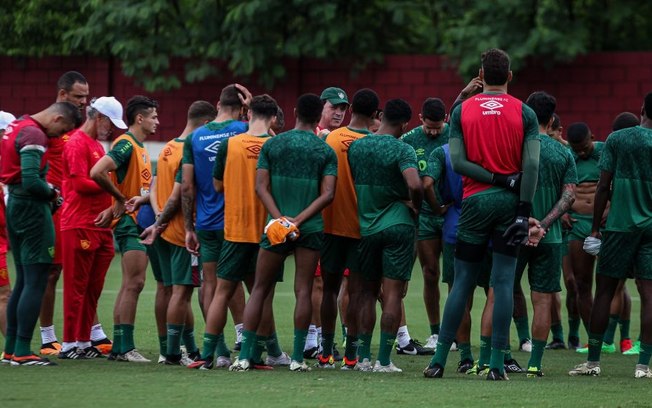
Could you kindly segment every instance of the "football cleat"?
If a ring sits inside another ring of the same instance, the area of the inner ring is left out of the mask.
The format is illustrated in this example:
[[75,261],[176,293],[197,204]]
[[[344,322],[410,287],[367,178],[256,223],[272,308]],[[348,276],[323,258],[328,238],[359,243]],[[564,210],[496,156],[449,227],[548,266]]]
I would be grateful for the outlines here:
[[340,369],[345,371],[349,370],[355,370],[355,368],[358,362],[358,359],[352,360],[348,360],[344,355],[342,362],[341,368]]
[[579,348],[580,348],[580,341],[578,337],[574,336],[569,336],[568,339],[568,349],[571,350],[575,350]]
[[474,364],[472,368],[467,371],[466,372],[467,375],[477,375],[481,376],[483,375],[487,375],[489,371],[489,367],[488,365],[484,365],[480,366],[477,362],[476,364]]
[[636,366],[634,377],[637,378],[652,378],[652,372],[649,367],[650,366],[638,364]]
[[370,372],[373,370],[373,366],[368,358],[364,358],[362,361],[358,361],[355,366],[354,369],[355,371]]
[[425,378],[443,378],[444,368],[438,364],[433,365],[435,366],[428,366],[424,369],[423,373]]
[[521,351],[527,352],[531,352],[532,350],[533,345],[531,340],[529,339],[525,339],[520,342],[519,349]]
[[566,349],[566,346],[563,340],[559,339],[553,339],[551,342],[546,345],[545,349],[553,350],[557,350]]
[[60,359],[68,359],[72,360],[79,359],[83,359],[84,357],[83,352],[76,347],[72,347],[72,348],[64,352],[65,351],[60,351],[58,355],[59,360]]
[[629,339],[622,339],[620,342],[620,349],[623,354],[627,351],[631,349],[633,346],[631,339],[627,338]]
[[212,359],[208,360],[198,359],[187,365],[186,367],[190,369],[196,369],[211,370],[213,367],[213,363]]
[[333,346],[333,358],[335,362],[337,362],[342,361],[343,357],[335,346],[334,344]]
[[333,356],[334,355],[330,355],[325,357],[321,355],[319,355],[317,359],[317,362],[315,366],[318,368],[327,369],[334,369],[335,367],[335,362]]
[[602,373],[598,362],[594,363],[585,362],[581,364],[577,365],[571,370],[567,373],[571,376],[598,376]]
[[637,341],[633,343],[632,347],[628,350],[623,352],[622,354],[625,355],[638,355],[640,352],[640,341]]
[[278,356],[272,356],[268,354],[265,360],[265,364],[271,366],[289,366],[291,362],[291,358],[290,357],[286,352],[282,352],[282,354]]
[[101,352],[101,353],[105,355],[109,354],[112,350],[113,343],[107,338],[106,338],[99,340],[95,341],[91,341],[91,345]]
[[460,373],[466,373],[474,367],[474,361],[470,359],[461,360],[458,364],[457,372]]
[[40,354],[44,355],[48,355],[57,356],[61,350],[61,345],[59,342],[55,341],[56,342],[51,342],[43,344],[42,345],[40,350]]
[[429,336],[424,347],[424,348],[433,350],[433,352],[436,351],[438,338],[438,334],[431,334],[433,335]]
[[104,356],[103,354],[100,350],[93,346],[86,347],[88,348],[78,350],[79,353],[82,354],[84,359],[88,359],[103,358]]
[[53,362],[46,358],[42,358],[36,355],[32,354],[27,356],[13,356],[11,361],[11,365],[16,366],[56,366],[57,364]]
[[494,368],[495,369],[490,369],[488,374],[487,375],[486,380],[491,381],[502,381],[509,380],[509,379],[506,374],[507,373],[500,373],[498,369]]
[[123,358],[128,362],[143,363],[149,363],[152,361],[146,358],[135,349],[133,349],[123,354]]
[[396,347],[397,354],[418,355],[430,355],[434,354],[434,350],[430,349],[424,348],[420,342],[414,339],[410,339],[409,343],[404,347],[400,347],[398,344]]
[[235,362],[229,367],[229,371],[247,371],[251,369],[251,365],[248,359],[240,360],[239,358],[235,360]]
[[526,377],[529,378],[534,378],[543,377],[544,375],[542,371],[537,367],[528,367],[527,371],[526,372]]
[[218,356],[216,360],[216,362],[215,366],[218,368],[226,368],[230,367],[231,363],[231,361],[230,357],[226,356]]
[[312,347],[305,350],[304,349],[303,355],[305,359],[316,359],[319,353],[319,347]]
[[158,364],[165,364],[166,360],[166,356],[165,356],[161,354],[160,353],[157,361]]
[[2,353],[2,357],[0,359],[0,364],[11,364],[11,362],[13,355],[11,354],[6,353]]
[[380,361],[377,360],[373,368],[373,372],[386,373],[401,373],[403,370],[397,367],[391,362],[387,365],[381,365]]
[[521,373],[524,371],[523,370],[515,359],[512,358],[504,362],[504,371],[508,373]]
[[300,362],[293,360],[292,359],[290,366],[289,365],[289,370],[295,372],[306,372],[311,371],[310,366],[309,368],[305,362],[305,361]]

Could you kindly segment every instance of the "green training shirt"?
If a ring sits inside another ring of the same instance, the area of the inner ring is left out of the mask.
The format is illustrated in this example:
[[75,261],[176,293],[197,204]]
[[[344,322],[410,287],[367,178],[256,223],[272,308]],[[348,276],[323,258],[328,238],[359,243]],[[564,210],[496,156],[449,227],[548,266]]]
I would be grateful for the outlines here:
[[[423,130],[423,126],[419,126],[409,131],[401,136],[401,140],[413,147],[415,151],[417,159],[419,175],[422,177],[428,174],[429,157],[435,149],[448,143],[450,126],[445,123],[442,133],[435,137],[426,134]],[[420,215],[429,216],[435,216],[428,203],[424,200],[422,204]],[[435,185],[435,192],[437,197],[441,202],[441,198]]]
[[[541,222],[560,199],[563,185],[570,184],[577,184],[577,172],[575,162],[568,149],[547,135],[540,134],[541,143],[539,173],[537,186],[532,204],[532,216]],[[545,237],[541,241],[541,243],[557,244],[562,242],[561,223],[559,219],[550,225]]]
[[367,236],[380,232],[387,228],[395,225],[404,224],[416,226],[407,205],[400,201],[410,200],[408,189],[401,172],[409,168],[418,169],[417,158],[414,149],[390,135],[371,135],[353,142],[349,147],[348,158],[354,182],[357,197],[361,236]]
[[632,128],[623,129],[613,133],[607,138],[599,163],[600,170],[613,174],[611,204],[605,230],[610,231],[628,232],[644,230],[652,227],[652,129],[637,126]]
[[[256,168],[269,170],[271,185],[271,193],[280,212],[285,216],[294,217],[310,205],[320,194],[320,186],[323,176],[337,176],[338,161],[335,152],[321,139],[312,132],[297,130],[290,130],[267,140],[262,147]],[[303,223],[300,227],[300,232],[304,234],[319,232],[323,231],[323,221],[321,213],[317,214]]]
[[594,149],[591,155],[586,159],[581,158],[569,147],[576,164],[578,179],[578,184],[586,182],[597,182],[600,175],[600,171],[598,164],[604,148],[604,142],[594,142]]

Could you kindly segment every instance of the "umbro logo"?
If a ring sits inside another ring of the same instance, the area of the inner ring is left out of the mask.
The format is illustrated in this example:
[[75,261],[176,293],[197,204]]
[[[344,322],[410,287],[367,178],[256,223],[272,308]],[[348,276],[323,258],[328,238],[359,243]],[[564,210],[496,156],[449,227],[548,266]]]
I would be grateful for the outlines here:
[[252,145],[245,148],[251,153],[256,155],[260,155],[259,154],[262,148],[260,145]]
[[217,154],[218,149],[221,143],[221,141],[219,140],[217,141],[216,141],[207,146],[204,150],[213,154]]
[[503,106],[502,104],[496,101],[492,100],[480,104],[480,106],[486,109],[493,110],[500,108],[504,107]]
[[144,169],[141,173],[141,177],[145,180],[147,181],[148,180],[151,178],[151,174],[149,170],[148,169]]
[[163,152],[164,156],[168,156],[172,155],[172,151],[170,147],[166,147]]
[[345,147],[347,150],[350,146],[352,142],[353,143],[356,139],[348,139],[346,140],[342,140],[341,142]]

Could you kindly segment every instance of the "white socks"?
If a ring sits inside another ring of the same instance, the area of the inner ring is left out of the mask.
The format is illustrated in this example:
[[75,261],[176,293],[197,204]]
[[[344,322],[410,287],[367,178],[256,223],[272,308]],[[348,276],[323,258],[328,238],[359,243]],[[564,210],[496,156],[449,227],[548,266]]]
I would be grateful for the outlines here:
[[58,342],[57,337],[55,331],[54,325],[46,327],[40,327],[41,337],[42,340],[42,344],[52,343],[53,342]]
[[397,336],[398,343],[400,348],[406,347],[409,343],[411,339],[411,338],[408,331],[407,325],[399,327],[398,331]]

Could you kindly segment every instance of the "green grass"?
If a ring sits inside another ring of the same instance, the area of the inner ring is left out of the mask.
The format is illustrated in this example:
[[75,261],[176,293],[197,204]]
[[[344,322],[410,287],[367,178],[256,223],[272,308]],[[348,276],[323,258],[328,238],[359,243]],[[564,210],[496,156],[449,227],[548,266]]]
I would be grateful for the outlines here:
[[[636,358],[618,354],[603,356],[603,375],[598,378],[569,378],[566,372],[574,365],[583,361],[583,357],[571,351],[547,351],[544,355],[545,378],[528,379],[523,375],[512,374],[509,382],[491,383],[481,378],[454,373],[460,354],[450,353],[445,379],[438,380],[423,379],[422,372],[430,357],[392,355],[394,363],[403,369],[403,374],[381,374],[314,370],[309,373],[292,373],[283,368],[268,372],[229,373],[225,369],[205,372],[176,367],[109,362],[105,360],[81,361],[59,361],[59,367],[18,367],[0,366],[0,381],[3,391],[1,407],[142,406],[246,406],[257,405],[271,407],[364,405],[369,406],[476,406],[480,407],[511,406],[549,407],[572,406],[578,407],[623,406],[632,407],[652,405],[649,380],[634,380],[633,373]],[[136,343],[143,354],[155,360],[158,356],[158,346],[153,311],[155,283],[150,273],[140,299],[136,328]],[[285,275],[286,281],[277,287],[275,305],[280,341],[286,351],[291,352],[292,338],[292,314],[294,303],[292,288],[293,263],[288,262]],[[422,280],[417,265],[406,300],[407,316],[412,337],[424,340],[429,332],[422,299]],[[107,332],[111,336],[113,303],[120,281],[119,257],[116,257],[108,274],[104,293],[100,301],[99,314]],[[640,300],[631,281],[629,287],[632,298],[632,339],[638,336]],[[57,332],[61,336],[61,292],[59,288],[55,316]],[[193,302],[197,321],[196,336],[200,342],[204,326],[194,297]],[[478,322],[484,295],[477,290],[473,317]],[[527,363],[529,353],[513,352],[514,356],[524,367]],[[235,337],[231,321],[226,328],[227,343],[231,345]],[[477,323],[473,329],[473,340],[477,346],[479,336]],[[376,333],[373,340],[376,346],[380,336]],[[517,339],[516,332],[512,329],[512,338]],[[474,346],[476,359],[479,351]]]

